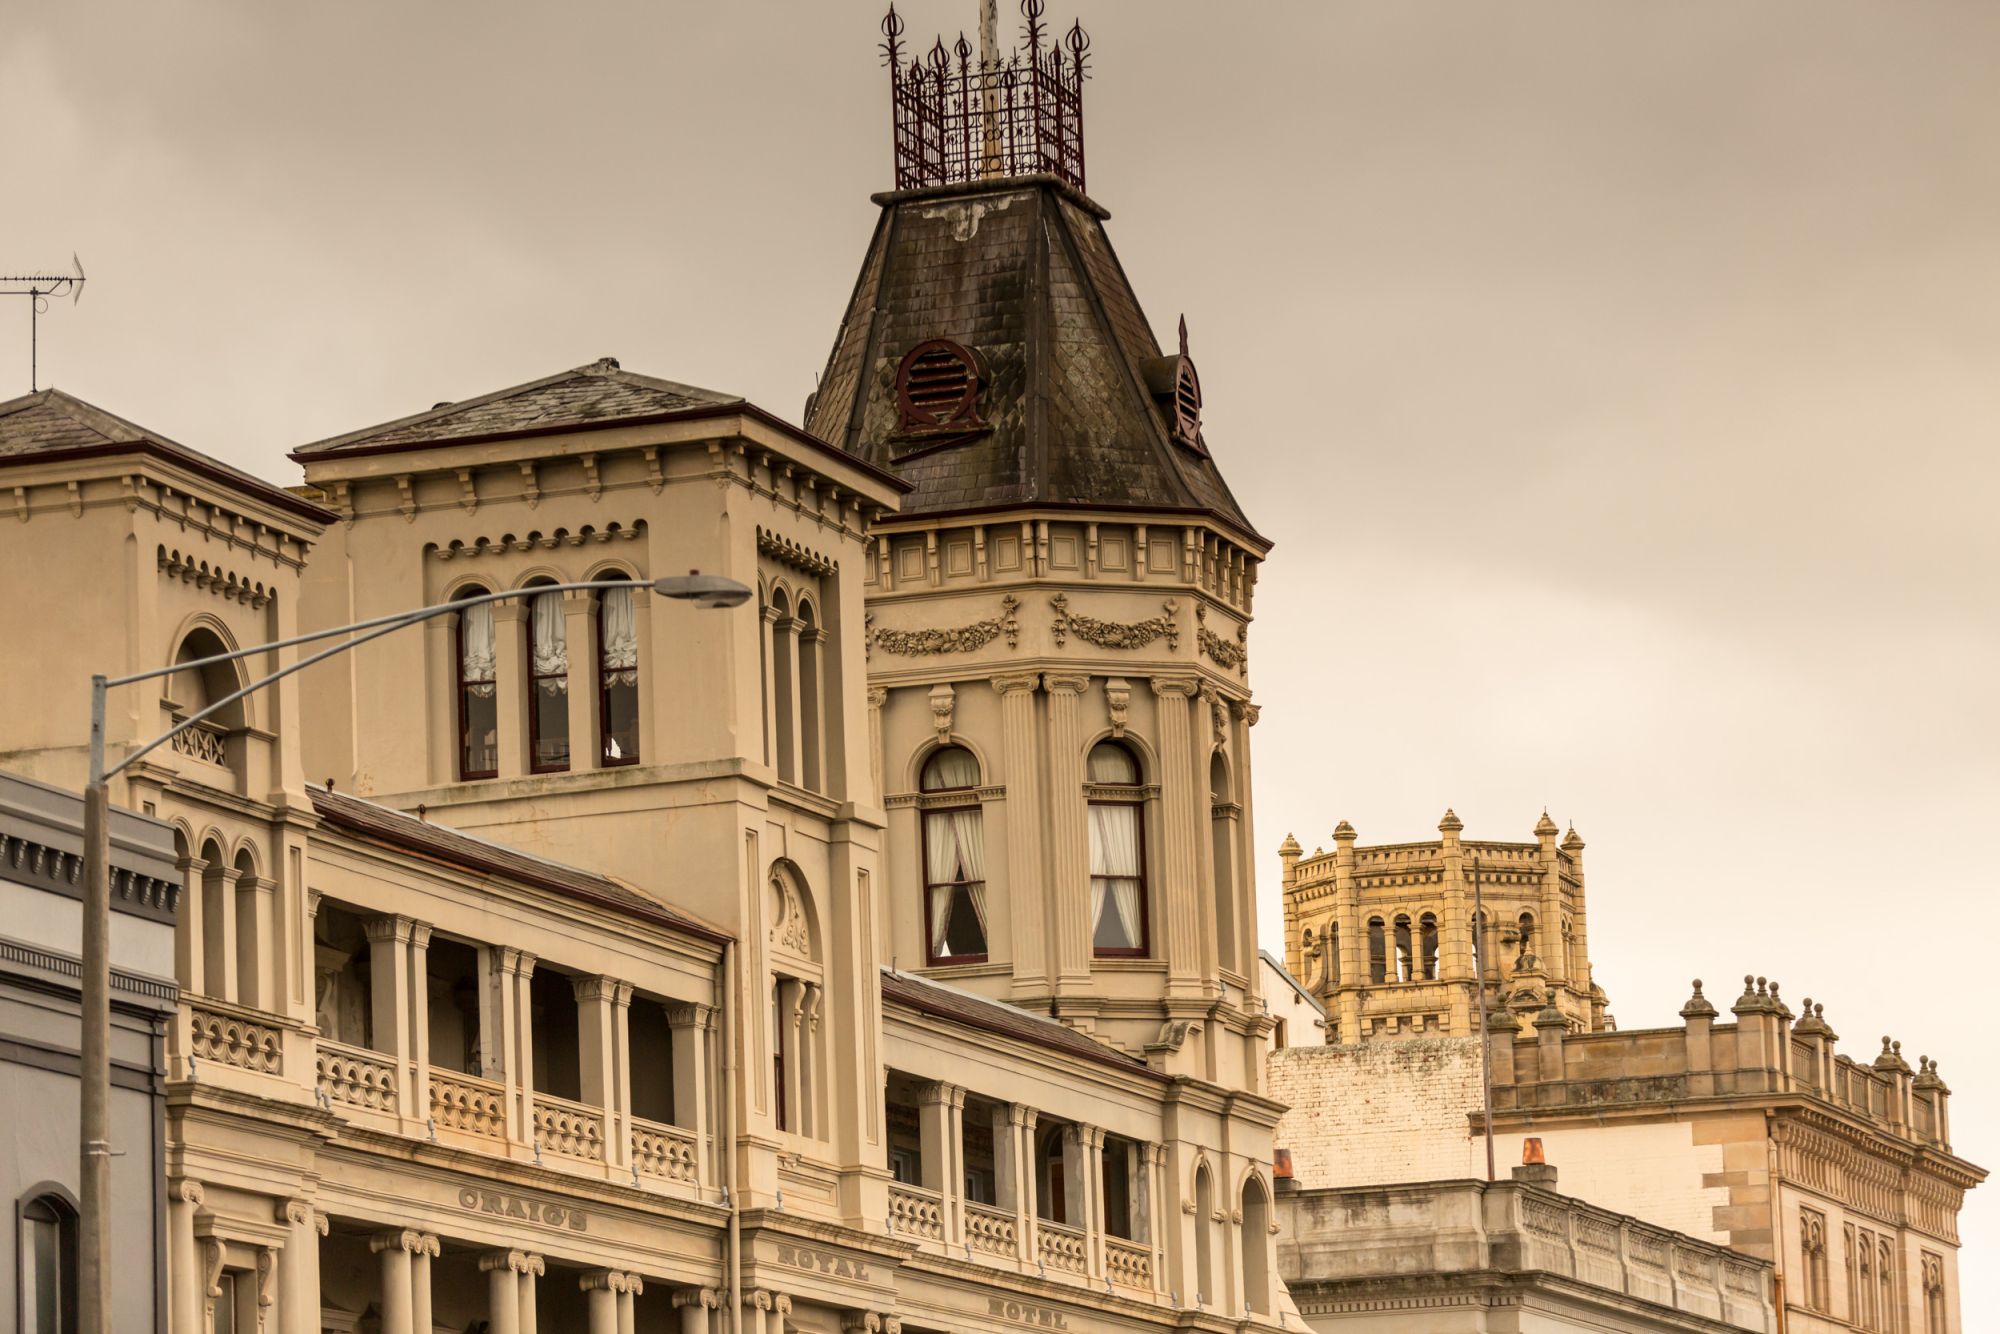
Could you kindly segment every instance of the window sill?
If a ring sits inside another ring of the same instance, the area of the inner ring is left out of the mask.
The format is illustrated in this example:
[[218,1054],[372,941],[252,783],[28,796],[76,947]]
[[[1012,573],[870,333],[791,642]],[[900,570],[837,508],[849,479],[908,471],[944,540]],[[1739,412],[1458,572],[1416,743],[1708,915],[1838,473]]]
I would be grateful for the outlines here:
[[1152,973],[1165,973],[1168,966],[1166,960],[1139,956],[1094,956],[1091,964],[1091,968],[1117,972]]

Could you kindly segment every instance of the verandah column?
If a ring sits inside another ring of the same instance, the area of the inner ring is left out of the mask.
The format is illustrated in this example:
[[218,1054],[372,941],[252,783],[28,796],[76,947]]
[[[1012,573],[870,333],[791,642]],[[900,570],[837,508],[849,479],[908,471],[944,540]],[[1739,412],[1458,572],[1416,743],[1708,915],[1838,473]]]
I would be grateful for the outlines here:
[[376,1234],[370,1241],[371,1250],[380,1256],[380,1334],[416,1334],[415,1322],[412,1255],[422,1246],[422,1235],[412,1230],[400,1230]]
[[691,1132],[696,1142],[697,1180],[703,1188],[716,1184],[715,1147],[710,1144],[708,1058],[708,1032],[715,1007],[691,1002],[671,1004],[665,1011],[671,1034],[674,1124]]
[[407,916],[394,915],[371,919],[364,923],[364,932],[370,944],[371,1008],[372,1029],[379,1049],[383,1034],[387,1035],[389,1044],[384,1053],[390,1057],[396,1074],[398,1113],[405,1118],[418,1117],[410,1075],[412,1022],[408,954],[414,921]]
[[604,1110],[605,1160],[609,1167],[622,1167],[628,1163],[630,1145],[628,1048],[625,1028],[632,989],[629,984],[610,977],[577,977],[573,984],[580,1015],[582,1101]]
[[201,1260],[195,1234],[195,1213],[206,1197],[203,1186],[197,1181],[183,1179],[172,1183],[169,1194],[168,1245],[171,1328],[176,1331],[186,1330],[198,1332],[202,1330],[204,1303]]
[[281,1296],[281,1323],[283,1334],[320,1334],[321,1289],[319,1243],[329,1232],[328,1218],[314,1208],[309,1200],[295,1198],[281,1201],[277,1207],[277,1220],[287,1226],[287,1239],[280,1262]]

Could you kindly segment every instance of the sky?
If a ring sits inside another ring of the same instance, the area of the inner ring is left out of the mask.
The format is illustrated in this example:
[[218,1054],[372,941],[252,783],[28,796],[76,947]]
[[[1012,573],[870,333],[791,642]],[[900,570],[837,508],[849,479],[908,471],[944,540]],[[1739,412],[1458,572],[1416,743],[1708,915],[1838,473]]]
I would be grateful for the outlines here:
[[[1991,79],[2000,8],[1988,2],[1440,0],[1071,0],[1094,40],[1086,125],[1090,187],[1162,342],[1184,312],[1204,385],[1205,436],[1251,517],[1277,544],[1259,582],[1250,676],[1263,710],[1253,766],[1266,942],[1278,940],[1277,844],[1290,831],[1311,851],[1344,817],[1367,843],[1429,838],[1449,805],[1472,837],[1527,840],[1542,808],[1586,837],[1594,966],[1623,1027],[1669,1025],[1698,975],[1720,1001],[1750,972],[1822,1002],[1847,1054],[1870,1059],[1886,1033],[1941,1062],[1962,1156],[2000,1160],[2000,1069],[1978,962],[2000,925],[1990,853],[2000,789],[1995,497],[2000,495],[2000,98]],[[42,319],[43,379],[237,465],[290,482],[295,445],[597,359],[742,395],[794,421],[824,361],[892,167],[875,5],[835,1],[274,5],[238,0],[0,5],[0,272],[84,261],[86,295]],[[1972,1194],[1963,1217],[1967,1329],[2000,1320],[1998,1185]],[[27,389],[26,309],[0,298],[0,397]],[[976,28],[976,0],[904,0],[912,35]]]

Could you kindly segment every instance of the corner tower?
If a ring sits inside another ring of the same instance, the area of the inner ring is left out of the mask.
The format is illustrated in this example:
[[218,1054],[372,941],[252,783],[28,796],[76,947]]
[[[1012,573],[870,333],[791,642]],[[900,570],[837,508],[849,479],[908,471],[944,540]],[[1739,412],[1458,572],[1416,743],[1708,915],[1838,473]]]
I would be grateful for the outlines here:
[[1261,1083],[1261,1027],[1250,880],[1248,627],[1258,566],[1268,549],[1225,484],[1202,428],[1202,391],[1183,322],[1173,346],[1162,348],[1111,246],[1104,210],[1083,192],[1082,92],[1088,42],[1079,26],[1054,39],[1028,0],[1023,48],[1006,59],[976,58],[965,39],[912,57],[893,11],[883,26],[891,76],[898,189],[875,197],[882,211],[805,425],[913,485],[899,512],[877,522],[865,583],[872,733],[892,831],[887,950],[898,964],[1059,1018],[1169,1070],[1255,1090]]

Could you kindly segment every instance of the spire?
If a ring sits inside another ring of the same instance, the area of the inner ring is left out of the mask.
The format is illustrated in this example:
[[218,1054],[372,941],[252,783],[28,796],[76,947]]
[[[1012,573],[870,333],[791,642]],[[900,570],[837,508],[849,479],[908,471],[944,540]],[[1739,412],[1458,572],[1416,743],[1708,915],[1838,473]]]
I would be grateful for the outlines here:
[[1552,837],[1558,832],[1558,828],[1545,809],[1533,830],[1538,838],[1545,837]]

